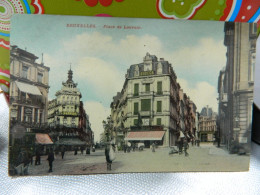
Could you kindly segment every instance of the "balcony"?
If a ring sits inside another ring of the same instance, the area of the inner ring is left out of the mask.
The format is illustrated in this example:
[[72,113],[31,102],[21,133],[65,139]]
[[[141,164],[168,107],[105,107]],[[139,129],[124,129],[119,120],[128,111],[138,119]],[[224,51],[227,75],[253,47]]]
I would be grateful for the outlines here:
[[142,96],[147,95],[153,95],[155,93],[152,91],[147,91],[143,92],[140,92],[141,97]]
[[79,102],[71,101],[65,101],[63,102],[58,102],[57,105],[65,105],[63,106],[68,105],[75,105],[79,106],[80,103]]
[[79,113],[77,112],[61,111],[63,112],[61,112],[57,111],[56,114],[56,115],[61,116],[79,116]]
[[143,116],[149,116],[153,114],[153,111],[140,111],[140,115]]
[[40,106],[38,107],[43,108],[45,104],[43,102],[41,99],[33,98],[28,98],[16,96],[11,96],[10,99],[10,104],[16,103],[17,104],[27,105],[31,105]]

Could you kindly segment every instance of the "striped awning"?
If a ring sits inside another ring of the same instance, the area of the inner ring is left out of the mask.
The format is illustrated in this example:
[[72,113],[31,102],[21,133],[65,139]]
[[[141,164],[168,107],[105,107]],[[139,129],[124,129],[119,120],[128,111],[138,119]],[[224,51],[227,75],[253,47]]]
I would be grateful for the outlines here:
[[36,144],[44,144],[42,145],[47,144],[53,144],[53,142],[49,136],[48,134],[36,133]]
[[132,132],[129,132],[129,133],[125,139],[125,140],[132,141],[140,141],[157,140],[162,140],[163,137],[165,133],[165,131],[136,131]]
[[38,88],[38,87],[24,83],[16,81],[15,82],[20,91],[25,92],[23,93],[28,93],[34,95],[42,95],[39,89]]

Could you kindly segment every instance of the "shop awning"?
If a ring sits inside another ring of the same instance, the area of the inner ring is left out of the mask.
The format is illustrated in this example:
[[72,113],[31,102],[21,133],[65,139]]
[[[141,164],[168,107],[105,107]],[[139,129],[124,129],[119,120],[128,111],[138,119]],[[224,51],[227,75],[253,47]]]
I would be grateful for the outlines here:
[[86,142],[82,141],[78,138],[63,138],[59,139],[56,143],[55,141],[55,144],[60,145],[72,145],[70,146],[77,145],[86,145]]
[[34,95],[42,95],[39,89],[38,88],[38,87],[24,83],[16,81],[15,82],[20,91]]
[[36,144],[41,144],[45,145],[49,144],[53,144],[53,142],[49,136],[48,134],[36,133]]
[[126,140],[131,141],[138,141],[155,140],[162,140],[163,137],[165,133],[165,131],[137,131],[133,132],[129,132],[128,136],[124,139]]

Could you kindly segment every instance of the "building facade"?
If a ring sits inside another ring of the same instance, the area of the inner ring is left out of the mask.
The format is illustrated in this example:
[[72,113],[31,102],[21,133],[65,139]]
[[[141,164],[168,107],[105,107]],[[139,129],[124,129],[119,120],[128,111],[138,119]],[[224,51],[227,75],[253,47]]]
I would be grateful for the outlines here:
[[227,48],[227,60],[226,67],[220,71],[218,82],[219,104],[219,134],[221,143],[226,145],[229,150],[235,152],[236,148],[242,148],[246,151],[249,152],[251,136],[252,106],[253,102],[254,74],[256,47],[257,32],[256,24],[236,23],[226,23],[224,28],[225,36],[224,43]]
[[80,140],[86,142],[86,145],[89,141],[92,145],[92,133],[89,121],[86,113],[84,109],[83,102],[79,100],[82,98],[80,90],[77,88],[77,84],[73,80],[73,71],[70,69],[68,72],[68,78],[66,82],[62,82],[62,86],[61,90],[57,91],[55,95],[57,97],[49,102],[48,115],[48,122],[49,126],[53,131],[58,133],[56,135],[58,140],[62,138],[80,138]]
[[200,142],[212,142],[216,141],[217,123],[217,114],[213,112],[213,109],[208,106],[204,107],[204,109],[203,107],[199,117],[199,134],[198,132]]
[[21,49],[16,46],[11,46],[10,55],[10,75],[11,79],[10,86],[10,112],[11,128],[15,125],[20,125],[24,127],[27,131],[31,131],[32,128],[43,128],[47,123],[48,92],[49,90],[49,72],[50,68],[44,65],[43,62],[39,64],[35,61],[39,58],[31,53],[25,50]]
[[[197,109],[195,105],[185,93],[182,103],[180,103],[180,86],[177,81],[177,77],[170,63],[162,58],[158,60],[156,56],[147,53],[142,62],[143,63],[131,65],[127,72],[123,88],[113,99],[111,106],[111,118],[113,122],[113,129],[119,142],[127,141],[138,142],[143,141],[146,147],[149,147],[152,142],[156,142],[158,145],[167,146],[176,145],[181,133],[193,136],[192,132],[188,133],[194,127],[192,115],[192,111]],[[183,119],[183,126],[181,129],[180,116],[180,109],[183,104],[183,111],[182,115]]]

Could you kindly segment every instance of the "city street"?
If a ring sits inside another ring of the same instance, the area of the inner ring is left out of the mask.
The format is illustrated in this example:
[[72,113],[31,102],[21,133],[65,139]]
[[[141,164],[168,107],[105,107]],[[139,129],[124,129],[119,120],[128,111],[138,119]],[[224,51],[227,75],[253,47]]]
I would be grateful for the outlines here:
[[172,172],[195,171],[245,171],[249,160],[248,156],[240,156],[235,154],[231,155],[229,154],[223,149],[210,145],[203,145],[199,147],[191,146],[188,151],[189,156],[185,157],[185,155],[173,154],[169,155],[169,148],[157,148],[155,152],[153,152],[149,149],[145,149],[144,151],[137,151],[128,153],[118,152],[116,156],[116,160],[112,163],[112,170],[107,172],[105,158],[103,150],[97,150],[90,155],[82,154],[74,155],[74,151],[66,152],[65,157],[63,160],[60,155],[56,155],[55,161],[53,163],[53,172],[48,174],[48,165],[47,156],[41,156],[41,165],[30,165],[29,170],[29,175],[67,175],[76,174],[74,175],[83,174],[106,173],[135,172]]

